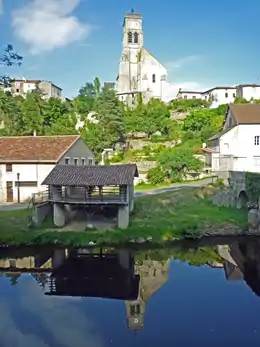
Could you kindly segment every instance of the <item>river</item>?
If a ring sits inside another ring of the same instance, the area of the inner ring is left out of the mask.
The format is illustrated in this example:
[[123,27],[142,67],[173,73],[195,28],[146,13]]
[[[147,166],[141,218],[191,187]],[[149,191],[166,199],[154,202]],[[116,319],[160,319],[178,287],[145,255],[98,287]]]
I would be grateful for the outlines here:
[[98,248],[44,248],[0,249],[0,347],[9,347],[102,347],[115,346],[120,347],[197,346],[214,347],[221,346],[252,347],[260,345],[260,239],[255,238],[219,239],[177,244],[173,247],[160,249],[143,247],[130,249]]

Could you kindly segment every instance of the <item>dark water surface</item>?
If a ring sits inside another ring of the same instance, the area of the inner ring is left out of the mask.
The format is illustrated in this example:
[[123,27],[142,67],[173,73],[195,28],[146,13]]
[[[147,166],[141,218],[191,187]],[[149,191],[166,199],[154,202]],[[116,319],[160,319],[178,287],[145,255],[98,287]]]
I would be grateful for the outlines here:
[[5,249],[0,251],[0,347],[41,347],[45,346],[60,347],[104,347],[111,346],[126,347],[205,346],[209,347],[220,346],[252,347],[260,345],[260,239],[220,240],[204,244],[183,244],[171,248],[134,250],[106,248],[88,249],[32,249],[10,250]]

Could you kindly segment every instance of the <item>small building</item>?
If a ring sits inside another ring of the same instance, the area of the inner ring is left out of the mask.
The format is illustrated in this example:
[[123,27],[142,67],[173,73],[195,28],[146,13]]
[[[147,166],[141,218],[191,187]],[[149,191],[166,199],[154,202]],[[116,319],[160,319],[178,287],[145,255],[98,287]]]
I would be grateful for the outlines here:
[[176,99],[186,99],[184,100],[191,99],[202,99],[202,92],[195,91],[183,90],[180,88],[176,96]]
[[237,97],[245,99],[249,101],[251,99],[259,100],[260,98],[260,85],[258,84],[241,84],[237,86]]
[[116,209],[117,219],[117,226],[122,229],[127,227],[129,223],[129,215],[134,206],[134,178],[139,176],[136,164],[126,164],[124,165],[75,166],[61,165],[56,165],[45,179],[42,184],[48,187],[49,202],[53,203],[53,220],[55,225],[59,227],[65,226],[71,215],[71,211],[78,208],[85,209],[87,219],[87,212],[95,213],[102,207],[110,206]]
[[95,164],[94,155],[80,136],[76,135],[68,135],[64,136],[27,136],[5,137],[0,137],[0,202],[21,202],[29,200],[33,194],[47,189],[40,184],[57,164],[76,165],[90,165]]
[[29,79],[24,78],[20,79],[12,79],[10,82],[10,86],[4,88],[5,91],[9,91],[15,96],[24,96],[28,93],[38,88],[42,91],[43,95],[43,97],[47,99],[52,97],[54,98],[58,98],[63,99],[62,94],[62,88],[56,85],[51,81],[47,81],[38,79]]
[[212,171],[223,171],[225,172],[230,170],[239,171],[243,171],[260,172],[260,104],[230,104],[227,109],[225,121],[223,128],[221,132],[211,137],[208,141],[207,146],[214,151],[212,159]]

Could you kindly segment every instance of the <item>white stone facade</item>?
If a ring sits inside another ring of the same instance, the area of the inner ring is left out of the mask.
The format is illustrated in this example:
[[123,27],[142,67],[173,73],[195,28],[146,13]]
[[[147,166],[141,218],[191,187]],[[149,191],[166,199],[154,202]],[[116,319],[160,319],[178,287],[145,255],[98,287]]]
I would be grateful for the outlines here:
[[176,96],[176,99],[200,99],[212,102],[211,103],[211,108],[216,108],[221,105],[226,104],[232,103],[235,101],[236,97],[240,97],[245,99],[249,101],[252,99],[260,99],[260,85],[252,84],[242,84],[235,86],[220,86],[212,88],[208,90],[199,92],[200,91],[195,91],[179,90]]
[[142,24],[142,18],[141,14],[133,13],[128,13],[125,18],[123,28],[123,44],[122,53],[119,66],[119,71],[116,83],[116,88],[119,99],[129,104],[134,103],[137,94],[142,93],[143,99],[145,102],[152,98],[162,99],[166,92],[167,78],[167,70],[149,51],[144,48],[144,38]]
[[223,129],[222,135],[209,139],[208,147],[217,152],[212,154],[212,171],[227,171],[231,170],[238,171],[260,172],[260,124],[258,123],[238,124],[235,120],[230,110],[229,109]]

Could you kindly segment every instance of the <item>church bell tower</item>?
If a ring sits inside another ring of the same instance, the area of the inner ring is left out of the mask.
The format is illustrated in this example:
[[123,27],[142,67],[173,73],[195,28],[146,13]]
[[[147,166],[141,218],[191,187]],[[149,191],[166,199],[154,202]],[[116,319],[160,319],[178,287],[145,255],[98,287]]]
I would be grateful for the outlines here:
[[123,29],[123,49],[138,50],[140,50],[143,46],[143,34],[142,21],[142,17],[140,13],[135,13],[132,11],[131,13],[127,13],[124,20]]

